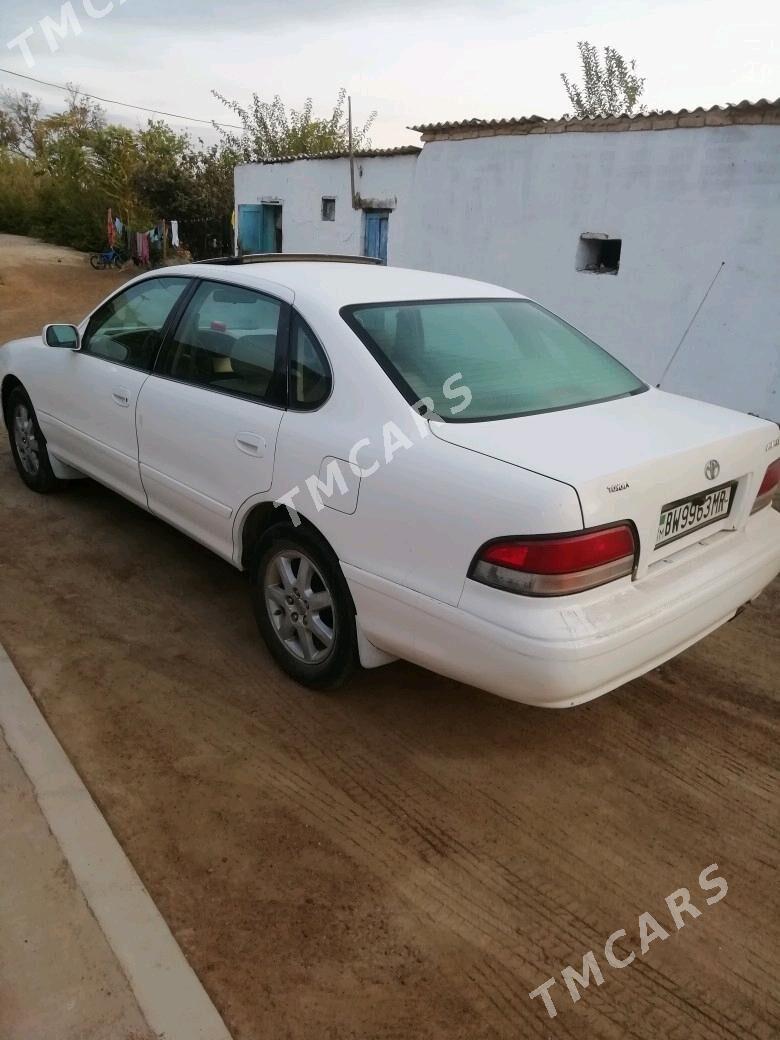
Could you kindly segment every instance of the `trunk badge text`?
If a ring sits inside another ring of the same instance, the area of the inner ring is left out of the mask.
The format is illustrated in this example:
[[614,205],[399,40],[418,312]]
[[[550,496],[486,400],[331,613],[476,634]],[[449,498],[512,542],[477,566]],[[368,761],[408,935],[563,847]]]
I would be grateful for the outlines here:
[[718,461],[713,459],[707,462],[704,471],[706,478],[711,481],[716,479],[720,472],[720,465]]
[[615,493],[623,491],[629,489],[630,485],[628,482],[620,482],[607,486],[607,491],[610,493]]

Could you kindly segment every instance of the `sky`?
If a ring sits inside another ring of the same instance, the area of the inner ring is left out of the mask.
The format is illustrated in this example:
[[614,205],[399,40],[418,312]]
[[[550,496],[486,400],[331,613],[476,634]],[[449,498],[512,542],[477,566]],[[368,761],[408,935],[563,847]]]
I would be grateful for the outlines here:
[[[72,15],[63,10],[63,0],[0,0],[0,67],[56,83],[74,82],[85,92],[183,115],[183,120],[169,120],[213,141],[215,134],[207,127],[196,129],[189,119],[236,121],[211,94],[212,88],[245,104],[255,91],[265,100],[278,93],[293,108],[312,96],[317,113],[328,115],[342,85],[352,94],[355,122],[362,123],[374,109],[379,113],[371,135],[374,146],[416,144],[420,138],[406,128],[413,124],[474,117],[489,118],[529,115],[560,116],[569,106],[559,73],[578,74],[577,40],[616,47],[647,80],[643,100],[650,108],[677,109],[780,96],[780,4],[775,0],[652,0],[547,0],[535,3],[515,0],[237,0],[70,0]],[[42,98],[46,106],[56,107],[63,93],[0,72],[0,88],[25,89]],[[112,120],[143,126],[148,116],[104,104]],[[23,33],[27,54],[15,41]]]

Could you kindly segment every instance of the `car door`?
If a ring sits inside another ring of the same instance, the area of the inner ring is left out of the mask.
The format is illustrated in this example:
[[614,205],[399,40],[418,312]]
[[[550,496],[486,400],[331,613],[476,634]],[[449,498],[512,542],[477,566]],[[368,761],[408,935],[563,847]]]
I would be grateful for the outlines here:
[[53,454],[139,504],[148,505],[140,477],[136,431],[136,406],[140,389],[148,377],[169,318],[190,281],[180,277],[159,276],[137,282],[108,299],[87,321],[79,350],[52,349],[46,352],[47,372],[34,401],[41,425]]
[[138,405],[138,432],[141,474],[151,510],[225,557],[233,557],[233,523],[236,512],[247,498],[271,488],[277,436],[284,410],[286,395],[285,359],[290,305],[274,296],[224,282],[202,280],[190,300],[174,334],[167,341],[153,373],[143,386]]

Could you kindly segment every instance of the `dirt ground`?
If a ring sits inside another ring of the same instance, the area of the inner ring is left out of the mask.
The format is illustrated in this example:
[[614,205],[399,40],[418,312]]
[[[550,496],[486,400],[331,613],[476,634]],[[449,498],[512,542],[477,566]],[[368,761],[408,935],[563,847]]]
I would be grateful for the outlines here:
[[78,322],[107,295],[138,272],[130,265],[127,271],[94,271],[89,265],[89,255],[64,247],[53,246],[35,239],[0,233],[0,344],[10,339],[39,333],[44,323]]
[[[778,854],[780,843],[778,780],[780,724],[780,582],[740,618],[654,673],[582,708],[560,713],[517,706],[402,663],[363,674],[336,695],[306,694],[277,671],[256,634],[243,576],[177,532],[89,481],[56,496],[37,497],[22,487],[4,444],[0,456],[0,636],[237,1040],[516,1040],[549,1038],[665,1040],[771,1038],[780,1034]],[[24,314],[8,320],[3,289],[0,341],[57,317],[78,317],[117,277],[83,269],[65,291],[60,267],[13,271],[15,284],[28,284]],[[559,971],[593,949],[604,974],[572,1004]],[[663,900],[685,886],[702,915],[677,932]],[[729,885],[724,900],[708,907],[696,879],[713,862]],[[638,916],[648,910],[672,936],[639,955]],[[615,951],[638,956],[622,971],[607,966],[603,944],[620,927],[628,932]],[[554,975],[555,1020],[527,994]]]

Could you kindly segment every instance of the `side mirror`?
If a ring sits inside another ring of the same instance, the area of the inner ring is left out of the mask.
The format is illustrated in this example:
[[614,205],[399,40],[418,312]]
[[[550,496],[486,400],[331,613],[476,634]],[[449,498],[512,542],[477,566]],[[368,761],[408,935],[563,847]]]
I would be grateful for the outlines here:
[[61,348],[76,350],[80,350],[80,338],[78,330],[76,326],[67,324],[49,324],[44,327],[42,335],[45,344],[50,347]]

